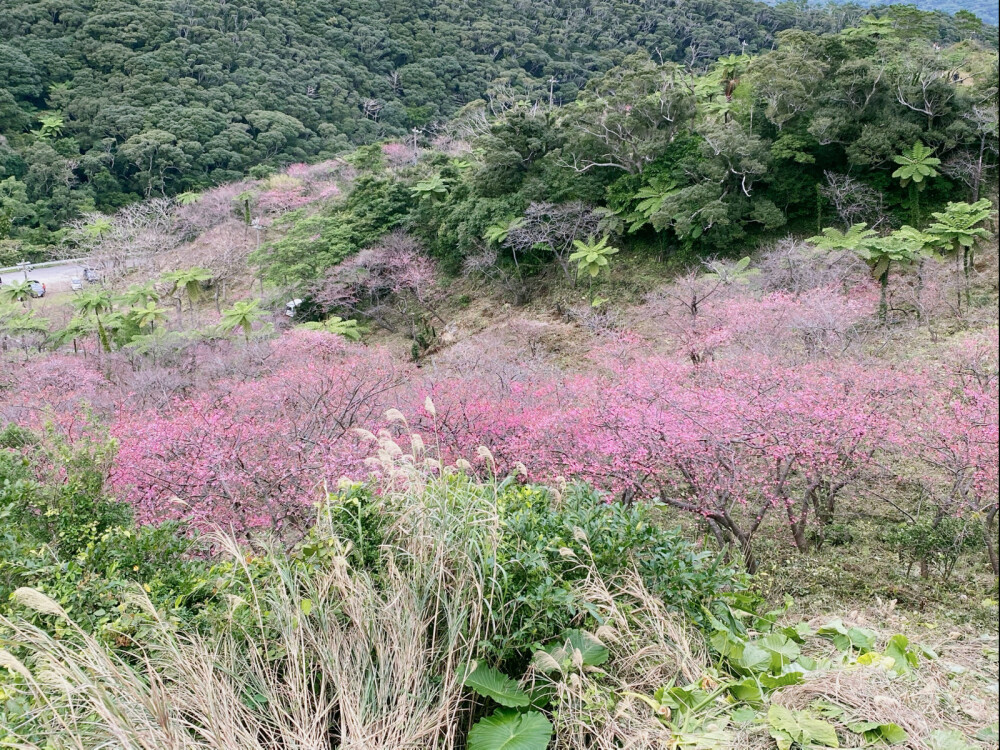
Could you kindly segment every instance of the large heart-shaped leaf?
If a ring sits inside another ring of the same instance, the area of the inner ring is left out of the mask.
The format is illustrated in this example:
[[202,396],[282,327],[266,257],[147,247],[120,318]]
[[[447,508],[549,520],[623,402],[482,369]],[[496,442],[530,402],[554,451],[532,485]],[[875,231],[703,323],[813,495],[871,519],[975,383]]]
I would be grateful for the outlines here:
[[829,638],[842,652],[854,648],[863,653],[869,652],[874,645],[876,636],[874,632],[865,628],[855,627],[847,628],[841,620],[837,619],[820,628],[816,633],[822,637]]
[[463,682],[464,685],[472,689],[481,696],[489,698],[504,706],[511,707],[524,707],[530,703],[530,697],[527,693],[520,689],[516,682],[494,669],[484,664],[477,664],[473,670],[467,674]]
[[574,652],[579,652],[579,658],[584,666],[598,666],[606,662],[609,657],[609,651],[595,635],[585,630],[571,629],[565,633],[560,644],[547,648],[546,652],[558,662],[562,663],[565,659],[572,659]]
[[502,709],[476,723],[472,728],[468,736],[468,750],[546,750],[552,735],[552,725],[543,714],[533,711],[522,713]]
[[905,636],[901,635],[896,635],[890,638],[885,650],[885,656],[894,659],[892,670],[901,675],[906,673],[918,665],[918,658],[916,654],[908,648],[909,642]]
[[773,672],[778,673],[786,665],[797,659],[801,652],[798,645],[785,635],[778,633],[773,633],[753,642],[771,655],[770,667]]
[[737,660],[740,667],[751,672],[763,672],[769,670],[772,660],[772,654],[754,642],[747,643],[742,653]]

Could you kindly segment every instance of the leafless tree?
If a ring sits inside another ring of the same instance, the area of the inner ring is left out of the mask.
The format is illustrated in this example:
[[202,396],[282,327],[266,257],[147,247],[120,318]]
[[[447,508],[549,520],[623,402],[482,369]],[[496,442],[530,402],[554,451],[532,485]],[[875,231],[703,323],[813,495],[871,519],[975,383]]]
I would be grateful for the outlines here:
[[824,172],[825,182],[820,188],[821,195],[832,205],[841,223],[847,228],[857,223],[864,222],[871,228],[877,228],[888,221],[888,213],[885,209],[883,196],[880,192],[849,175],[836,173],[828,170]]
[[497,250],[491,246],[481,245],[477,251],[467,256],[464,260],[462,266],[463,274],[467,277],[486,279],[491,287],[501,289],[517,304],[524,304],[528,298],[528,288],[524,279],[519,274],[503,265],[500,260]]
[[943,59],[936,53],[925,53],[904,56],[903,63],[895,72],[895,88],[896,98],[899,103],[911,110],[927,117],[929,128],[933,127],[934,119],[942,113],[947,105],[955,95],[957,90],[952,84],[952,77],[958,74],[948,69]]
[[544,203],[532,203],[525,212],[522,221],[510,230],[503,244],[516,254],[522,254],[541,246],[549,248],[568,279],[572,278],[569,262],[574,240],[587,238],[597,234],[601,225],[601,216],[590,207],[579,201],[560,204]]
[[870,276],[867,266],[856,254],[847,251],[839,252],[821,251],[809,244],[793,237],[785,237],[758,255],[755,265],[761,272],[756,278],[765,291],[783,291],[798,295],[819,288],[836,288],[847,289],[859,283],[866,283]]
[[972,149],[958,151],[941,165],[942,171],[947,175],[964,183],[970,190],[972,202],[979,201],[982,183],[988,171],[995,168],[998,154],[998,113],[995,105],[975,105],[971,111],[963,115],[972,128],[979,142]]
[[89,265],[99,271],[106,283],[114,284],[134,269],[152,268],[155,256],[174,247],[179,242],[172,230],[175,203],[170,199],[158,198],[128,205],[109,217],[98,213],[87,214],[71,224],[68,238],[73,245],[66,252],[85,256]]
[[378,244],[365,248],[328,271],[326,276],[312,287],[312,295],[317,303],[330,311],[342,311],[365,317],[380,327],[392,331],[396,329],[401,318],[412,327],[424,313],[443,322],[435,307],[434,289],[436,278],[432,262],[423,252],[416,240],[401,232],[395,232],[381,239]]

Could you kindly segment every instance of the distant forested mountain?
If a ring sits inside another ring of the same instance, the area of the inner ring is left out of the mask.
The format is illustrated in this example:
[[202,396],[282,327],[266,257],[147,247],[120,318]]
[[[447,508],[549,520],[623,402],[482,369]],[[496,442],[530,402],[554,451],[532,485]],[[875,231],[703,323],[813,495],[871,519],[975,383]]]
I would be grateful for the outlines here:
[[[963,11],[972,13],[988,24],[997,25],[1000,15],[997,2],[993,0],[911,0],[910,4],[923,11],[938,11],[953,14],[959,13]],[[860,0],[859,4],[866,7],[875,8],[889,4],[889,0]]]
[[[87,210],[109,210],[145,195],[174,194],[244,177],[253,171],[329,156],[357,144],[403,135],[449,117],[465,104],[502,89],[532,101],[572,102],[591,76],[605,72],[638,50],[700,71],[733,52],[752,54],[772,48],[778,32],[792,28],[830,34],[857,23],[866,11],[858,6],[809,7],[791,2],[773,6],[747,0],[344,0],[0,0],[0,241],[13,235],[40,245],[52,240],[60,225]],[[976,36],[995,46],[995,29],[977,26],[976,20],[898,7],[888,12],[945,44]]]

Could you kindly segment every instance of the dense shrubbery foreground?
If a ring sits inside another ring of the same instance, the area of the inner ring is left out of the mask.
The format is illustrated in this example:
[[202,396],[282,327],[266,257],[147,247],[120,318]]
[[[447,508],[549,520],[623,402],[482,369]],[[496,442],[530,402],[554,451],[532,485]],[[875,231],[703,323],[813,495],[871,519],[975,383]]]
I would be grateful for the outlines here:
[[[379,748],[689,748],[851,746],[881,742],[942,750],[969,747],[958,728],[987,740],[994,729],[970,726],[967,714],[932,723],[913,693],[958,667],[903,636],[835,622],[780,622],[784,609],[759,615],[734,571],[656,524],[642,507],[607,503],[585,487],[554,489],[469,478],[459,467],[442,467],[419,447],[406,454],[385,435],[378,440],[379,488],[347,481],[321,505],[309,533],[290,550],[262,542],[248,548],[224,536],[210,538],[211,556],[193,538],[183,543],[172,527],[135,529],[120,506],[100,494],[105,449],[92,445],[68,449],[57,439],[11,429],[4,431],[2,505],[14,524],[1,582],[11,601],[1,619],[0,739],[9,747],[194,749]],[[170,580],[148,564],[157,555],[177,555]],[[106,617],[94,609],[109,592]]]
[[421,454],[386,459],[380,494],[363,484],[346,485],[320,506],[318,518],[303,540],[288,551],[267,545],[243,548],[223,537],[211,539],[216,554],[206,557],[198,540],[182,541],[173,527],[133,527],[124,508],[101,495],[104,449],[79,445],[71,451],[50,435],[40,442],[29,433],[8,428],[1,457],[3,508],[12,521],[2,578],[3,594],[13,594],[2,624],[3,662],[13,677],[4,683],[3,725],[8,743],[18,738],[45,748],[47,740],[76,736],[85,748],[115,739],[122,747],[451,747],[463,737],[477,710],[462,682],[472,660],[523,671],[534,647],[560,638],[574,627],[604,624],[611,590],[637,597],[635,607],[659,607],[657,626],[707,617],[707,607],[726,590],[739,589],[739,578],[728,568],[652,522],[643,508],[607,504],[584,487],[556,491],[510,483],[479,483],[449,468],[440,479],[428,474]]

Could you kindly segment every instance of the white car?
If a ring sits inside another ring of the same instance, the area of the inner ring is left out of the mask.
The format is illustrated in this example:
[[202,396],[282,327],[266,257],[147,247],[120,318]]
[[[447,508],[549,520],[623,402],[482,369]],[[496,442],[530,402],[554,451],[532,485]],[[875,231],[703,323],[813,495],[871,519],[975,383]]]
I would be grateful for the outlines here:
[[83,288],[83,282],[81,278],[75,276],[70,279],[70,285],[72,291],[81,291]]

